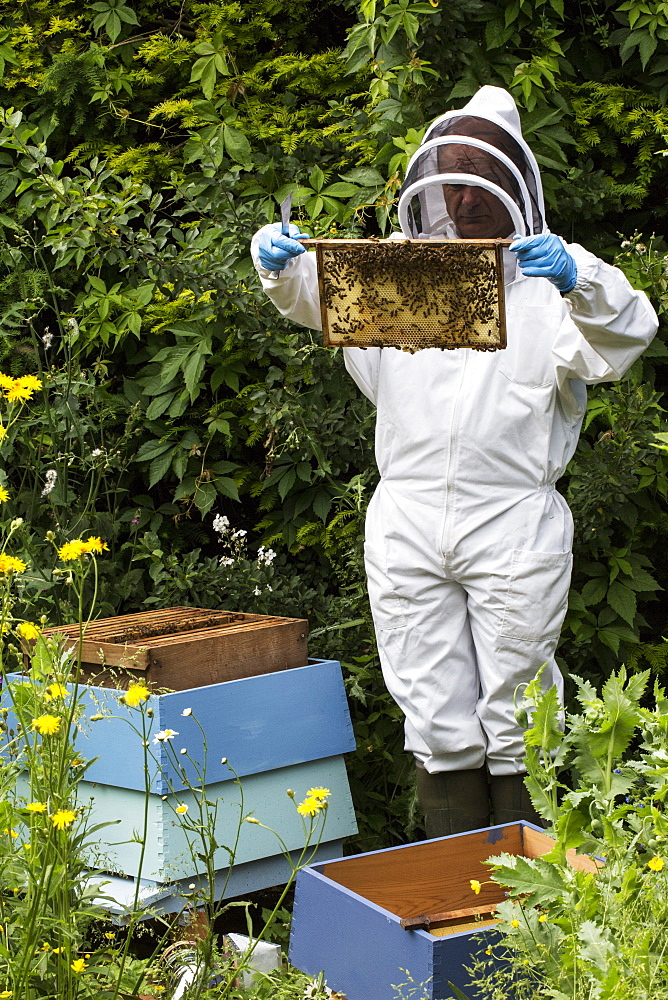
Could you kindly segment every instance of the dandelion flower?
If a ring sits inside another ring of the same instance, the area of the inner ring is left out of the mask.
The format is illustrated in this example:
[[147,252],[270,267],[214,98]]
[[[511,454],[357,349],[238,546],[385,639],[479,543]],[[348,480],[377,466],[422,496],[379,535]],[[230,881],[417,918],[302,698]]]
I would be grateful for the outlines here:
[[26,810],[33,813],[42,813],[46,811],[47,807],[44,803],[38,801],[29,803],[25,807]]
[[64,544],[59,548],[58,553],[59,558],[63,561],[72,561],[78,559],[87,552],[86,543],[81,540],[74,540]]
[[123,696],[121,700],[127,705],[132,708],[136,708],[142,703],[148,699],[150,691],[146,685],[139,683],[131,683],[127,691]]
[[652,858],[647,864],[648,868],[649,868],[653,871],[661,871],[664,867],[665,863],[663,859],[657,856]]
[[153,740],[154,744],[160,743],[172,739],[177,735],[179,735],[177,731],[174,731],[170,729],[165,729],[157,733]]
[[66,686],[61,683],[53,683],[47,687],[45,695],[45,700],[64,699],[67,697],[68,693]]
[[108,545],[98,536],[89,536],[85,543],[83,543],[85,547],[85,551],[89,553],[95,553],[100,554],[104,551],[108,551]]
[[50,817],[53,824],[56,829],[63,830],[72,824],[76,818],[76,814],[74,811],[65,809],[60,809]]
[[20,636],[29,641],[37,639],[41,633],[40,627],[31,622],[23,621],[18,624],[17,631],[20,635]]
[[34,391],[32,388],[27,385],[22,385],[19,380],[15,380],[13,385],[10,388],[4,389],[7,401],[10,402],[23,402],[31,399]]
[[4,487],[0,487],[0,503],[7,502],[5,501],[9,500],[10,495]]
[[76,974],[84,972],[87,967],[87,965],[83,958],[79,958],[74,960],[71,964],[71,968]]
[[36,391],[42,388],[42,381],[37,377],[33,375],[25,375],[15,381],[22,387],[30,389],[31,392]]
[[510,926],[515,928],[519,927],[519,921],[517,920],[513,920],[511,921],[510,922]]
[[7,574],[15,572],[24,572],[27,568],[27,563],[18,558],[1,553],[0,556],[0,574]]
[[479,880],[471,879],[470,884],[471,889],[476,895],[480,893],[482,886]]
[[41,735],[53,735],[58,732],[62,721],[60,717],[49,714],[44,714],[33,720],[33,726]]
[[332,794],[330,790],[326,788],[318,786],[310,789],[306,792],[307,797],[319,799],[326,799]]
[[322,809],[323,809],[326,803],[314,798],[308,797],[297,806],[298,813],[303,816],[314,816]]
[[188,809],[188,808],[187,804],[181,804],[176,807],[175,812],[180,815],[187,813]]

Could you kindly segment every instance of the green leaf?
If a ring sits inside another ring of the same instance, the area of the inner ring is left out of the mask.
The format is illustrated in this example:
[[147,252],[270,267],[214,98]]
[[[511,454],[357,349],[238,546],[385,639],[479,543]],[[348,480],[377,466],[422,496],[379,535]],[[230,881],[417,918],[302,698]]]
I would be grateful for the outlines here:
[[245,135],[240,131],[224,123],[223,130],[225,148],[230,158],[243,166],[252,167],[251,145]]
[[620,617],[621,617],[630,625],[634,624],[637,608],[637,600],[634,591],[622,583],[617,580],[610,585],[607,594],[607,599],[610,605]]
[[213,481],[217,492],[236,501],[240,501],[237,484],[233,479],[223,476],[219,476]]
[[330,185],[322,191],[322,194],[334,198],[346,198],[351,197],[358,192],[359,189],[357,185],[346,182],[335,182],[334,184]]
[[170,468],[175,448],[171,449],[153,460],[149,466],[149,488],[151,488],[166,475]]
[[512,890],[513,894],[527,894],[525,904],[528,908],[561,897],[566,890],[567,884],[564,880],[566,873],[562,873],[553,865],[539,858],[529,859],[522,856],[501,855],[486,862],[493,865],[493,877],[499,884]]
[[384,187],[385,181],[382,175],[376,168],[369,166],[362,166],[340,175],[341,179],[363,187]]
[[526,732],[524,738],[527,745],[542,748],[548,752],[555,750],[560,746],[564,736],[560,727],[560,714],[561,708],[557,692],[556,686],[552,686],[541,697],[532,712],[531,726]]

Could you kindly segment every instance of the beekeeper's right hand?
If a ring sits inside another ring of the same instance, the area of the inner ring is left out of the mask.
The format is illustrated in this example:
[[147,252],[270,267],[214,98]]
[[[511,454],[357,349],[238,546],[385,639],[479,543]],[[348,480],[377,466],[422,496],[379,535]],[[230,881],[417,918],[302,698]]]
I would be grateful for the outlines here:
[[301,239],[310,239],[308,235],[300,232],[298,227],[292,223],[289,227],[290,237],[281,235],[281,226],[278,222],[266,226],[259,232],[258,249],[258,254],[261,265],[268,271],[280,272],[285,268],[289,260],[305,252],[305,248],[297,241]]

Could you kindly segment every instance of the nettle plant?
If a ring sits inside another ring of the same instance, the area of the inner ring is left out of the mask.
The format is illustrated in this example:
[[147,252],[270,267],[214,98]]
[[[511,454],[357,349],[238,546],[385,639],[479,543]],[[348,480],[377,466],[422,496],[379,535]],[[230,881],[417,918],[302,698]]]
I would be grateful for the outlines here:
[[[590,683],[577,679],[579,711],[568,715],[566,734],[561,734],[561,712],[555,687],[543,692],[540,676],[528,686],[519,714],[532,721],[525,733],[527,782],[534,803],[556,841],[552,852],[536,859],[505,855],[490,859],[491,877],[507,889],[508,898],[498,908],[500,937],[477,962],[473,974],[478,996],[523,1000],[540,996],[558,1000],[662,998],[668,996],[668,868],[668,818],[664,810],[668,791],[668,699],[663,689],[655,684],[651,706],[647,690],[649,672],[627,677],[624,667],[604,684],[600,697]],[[571,848],[599,859],[598,871],[576,871],[568,864],[567,853]]]

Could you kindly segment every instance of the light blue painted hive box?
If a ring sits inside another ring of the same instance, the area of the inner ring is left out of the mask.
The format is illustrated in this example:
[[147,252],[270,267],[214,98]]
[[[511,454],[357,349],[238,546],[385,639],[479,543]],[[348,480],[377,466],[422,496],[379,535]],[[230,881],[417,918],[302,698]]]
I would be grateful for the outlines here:
[[[324,971],[328,987],[352,1000],[396,1000],[401,995],[440,1000],[453,997],[448,980],[466,993],[470,985],[465,967],[494,940],[494,907],[505,898],[501,887],[488,881],[490,874],[483,861],[504,852],[536,857],[549,851],[555,843],[535,826],[521,822],[311,865],[298,873],[289,953],[290,963],[313,977]],[[591,858],[571,856],[573,867],[592,865]],[[474,894],[470,883],[473,878],[483,883],[479,895]],[[399,993],[395,987],[408,982],[408,975],[413,981]],[[431,919],[418,921],[423,915]]]
[[[76,745],[85,761],[96,758],[78,787],[82,805],[91,804],[90,824],[115,821],[101,832],[99,866],[113,875],[102,891],[115,897],[119,913],[133,899],[139,868],[147,781],[149,790],[147,838],[140,878],[142,902],[167,911],[183,907],[180,891],[197,882],[205,864],[191,857],[176,806],[187,804],[189,817],[195,815],[195,798],[173,765],[170,746],[196,788],[199,783],[188,757],[201,764],[205,760],[201,727],[206,735],[206,797],[217,804],[215,835],[218,844],[233,847],[239,818],[250,813],[263,824],[276,830],[295,859],[304,845],[304,828],[295,806],[312,786],[325,786],[332,792],[318,858],[338,857],[342,851],[342,839],[357,831],[343,754],[356,748],[339,662],[312,658],[307,665],[164,694],[152,694],[149,703],[153,711],[149,741],[149,769],[145,769],[143,739],[127,723],[140,724],[140,713],[119,703],[122,690],[91,686],[84,689],[85,714]],[[291,871],[274,834],[257,825],[244,822],[236,845],[234,867],[230,873],[229,854],[222,845],[216,850],[217,894],[228,898],[286,881]],[[168,742],[152,742],[157,733],[169,729],[179,734]],[[237,786],[230,765],[243,782]],[[287,794],[288,788],[295,792],[294,802]],[[111,716],[91,722],[91,716]]]

